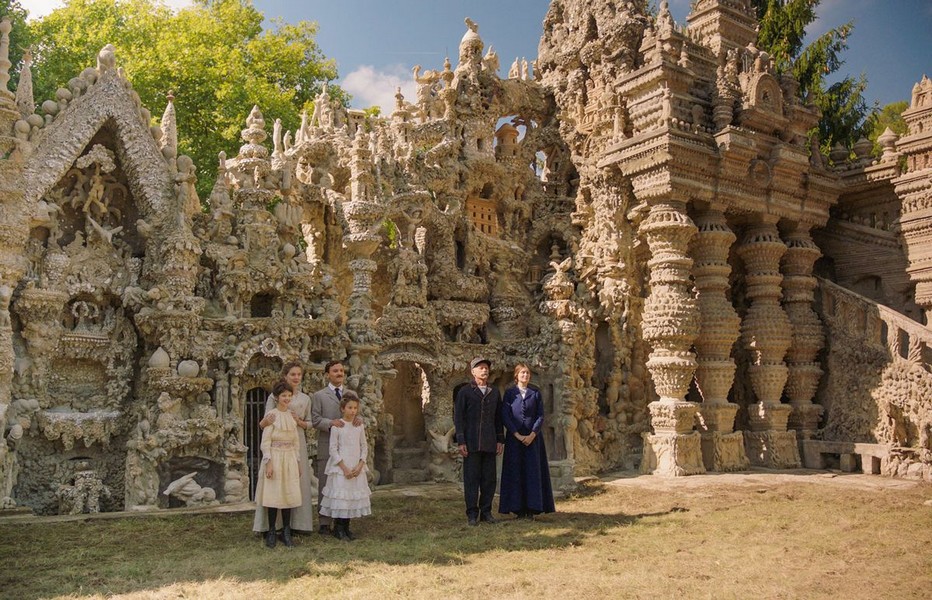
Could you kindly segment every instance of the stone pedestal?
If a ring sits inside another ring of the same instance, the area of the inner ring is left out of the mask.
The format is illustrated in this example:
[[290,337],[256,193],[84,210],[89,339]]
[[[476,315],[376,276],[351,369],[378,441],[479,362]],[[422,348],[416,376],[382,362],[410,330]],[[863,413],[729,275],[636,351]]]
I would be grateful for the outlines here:
[[697,404],[685,401],[673,402],[658,401],[650,404],[651,421],[655,434],[643,433],[644,443],[644,456],[641,466],[641,472],[669,476],[679,476],[706,473],[706,469],[702,458],[701,434],[692,430],[698,408]]
[[800,466],[800,457],[797,445],[795,431],[787,431],[787,423],[792,410],[791,405],[781,404],[758,403],[747,407],[751,431],[744,432],[745,444],[748,459],[752,465],[773,468],[795,468]]
[[641,468],[641,473],[670,476],[681,476],[699,474],[707,472],[702,461],[701,434],[694,432],[676,435],[652,434],[646,432],[642,434],[644,441],[644,456]]
[[702,459],[706,470],[718,472],[729,472],[746,470],[750,464],[745,449],[744,432],[739,431],[730,433],[714,432],[706,432],[701,434]]
[[575,479],[575,461],[571,459],[557,461],[550,461],[549,465],[552,487],[555,492],[568,493],[575,491],[577,485]]
[[699,429],[701,433],[702,458],[705,468],[710,471],[726,472],[744,470],[750,465],[744,451],[743,432],[732,432],[735,415],[738,409],[737,405],[730,403],[704,403],[700,408],[699,421]]
[[744,433],[745,451],[752,465],[770,468],[798,468],[800,464],[800,457],[796,439],[795,431],[750,431]]

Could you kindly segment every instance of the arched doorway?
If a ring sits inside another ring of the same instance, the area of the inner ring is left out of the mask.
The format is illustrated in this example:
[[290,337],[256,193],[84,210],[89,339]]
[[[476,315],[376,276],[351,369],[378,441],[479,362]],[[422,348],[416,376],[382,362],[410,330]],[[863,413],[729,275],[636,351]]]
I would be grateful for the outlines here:
[[246,390],[245,394],[240,395],[237,403],[243,417],[243,442],[247,447],[246,460],[250,478],[249,497],[254,500],[254,492],[257,481],[257,472],[261,459],[261,431],[258,424],[265,414],[265,407],[271,388],[279,378],[283,359],[276,356],[268,356],[257,354],[251,358],[241,377],[239,390]]
[[375,452],[376,465],[381,475],[380,483],[408,483],[428,480],[428,446],[423,407],[430,401],[430,387],[425,369],[420,363],[408,361],[396,361],[393,365],[397,372],[397,377],[386,381],[383,387],[383,396],[385,415],[381,436]]
[[261,452],[260,448],[261,438],[261,432],[259,424],[265,413],[265,406],[270,392],[263,387],[256,387],[247,391],[244,409],[244,444],[248,447],[247,462],[250,476],[249,499],[254,500],[257,479],[258,467],[261,462]]

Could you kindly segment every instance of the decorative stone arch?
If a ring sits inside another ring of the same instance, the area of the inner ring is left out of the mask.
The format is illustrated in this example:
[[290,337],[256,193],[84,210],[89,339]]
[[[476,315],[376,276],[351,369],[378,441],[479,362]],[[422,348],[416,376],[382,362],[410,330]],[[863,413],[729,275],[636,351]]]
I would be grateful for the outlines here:
[[749,94],[749,105],[759,109],[773,113],[781,117],[784,117],[783,102],[783,92],[777,80],[771,75],[767,73],[762,73],[751,83]]
[[73,101],[49,126],[42,130],[44,134],[27,160],[19,183],[25,191],[25,206],[32,206],[64,176],[97,133],[105,127],[112,127],[114,135],[114,151],[129,183],[131,193],[142,218],[156,220],[171,217],[174,194],[174,182],[168,166],[142,115],[138,100],[127,83],[114,73],[107,73],[82,96]]

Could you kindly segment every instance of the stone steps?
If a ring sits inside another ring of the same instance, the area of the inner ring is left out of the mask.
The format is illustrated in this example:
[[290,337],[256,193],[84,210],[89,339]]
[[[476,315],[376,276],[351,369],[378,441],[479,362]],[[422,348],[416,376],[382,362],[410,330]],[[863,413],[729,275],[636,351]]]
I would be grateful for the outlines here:
[[424,482],[428,480],[428,473],[426,468],[423,467],[419,468],[402,469],[396,468],[392,470],[392,483],[397,484],[406,484]]
[[414,447],[414,448],[403,447],[401,448],[395,448],[392,453],[392,463],[395,471],[402,469],[423,469],[427,460],[425,448]]

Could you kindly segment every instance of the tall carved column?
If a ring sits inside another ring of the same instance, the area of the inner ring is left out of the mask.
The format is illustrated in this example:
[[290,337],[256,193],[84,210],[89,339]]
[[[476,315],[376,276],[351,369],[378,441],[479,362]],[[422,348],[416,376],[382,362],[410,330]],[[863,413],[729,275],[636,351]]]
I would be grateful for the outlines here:
[[692,262],[687,253],[689,244],[697,229],[685,211],[685,203],[673,199],[654,204],[638,230],[647,240],[652,257],[648,263],[650,274],[650,294],[645,304],[642,328],[644,338],[652,347],[647,366],[660,399],[649,405],[653,434],[645,433],[643,471],[666,475],[687,475],[706,472],[702,460],[700,434],[693,429],[698,406],[684,399],[696,368],[696,359],[690,349],[699,332],[699,316],[697,300],[691,292],[690,278]]
[[747,454],[752,464],[778,468],[799,466],[799,455],[794,431],[787,432],[787,423],[792,407],[780,403],[788,372],[784,359],[792,340],[790,322],[780,303],[782,276],[780,272],[780,261],[787,249],[779,234],[774,219],[763,217],[758,223],[750,226],[737,250],[746,267],[747,296],[751,305],[741,325],[742,342],[750,353],[749,377],[759,403],[748,406],[751,430],[744,435]]
[[731,471],[745,469],[748,465],[742,433],[733,431],[735,415],[739,406],[727,401],[728,393],[733,383],[736,366],[730,352],[740,333],[740,319],[726,296],[731,268],[728,262],[729,250],[737,238],[729,228],[723,213],[715,208],[701,212],[697,218],[698,234],[693,242],[692,253],[695,261],[693,271],[699,306],[700,318],[699,336],[695,343],[697,358],[696,382],[703,399],[700,409],[700,425],[703,459],[706,469],[714,471]]
[[798,439],[809,439],[818,427],[819,420],[824,408],[812,401],[823,372],[816,360],[816,356],[823,346],[825,339],[820,319],[811,306],[817,282],[812,275],[814,263],[822,253],[810,237],[809,228],[802,225],[785,236],[787,251],[782,260],[783,272],[784,307],[792,326],[792,342],[786,357],[789,374],[786,391],[792,407],[788,426],[796,431]]

